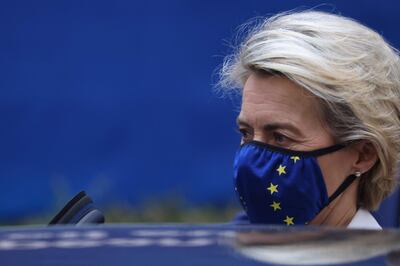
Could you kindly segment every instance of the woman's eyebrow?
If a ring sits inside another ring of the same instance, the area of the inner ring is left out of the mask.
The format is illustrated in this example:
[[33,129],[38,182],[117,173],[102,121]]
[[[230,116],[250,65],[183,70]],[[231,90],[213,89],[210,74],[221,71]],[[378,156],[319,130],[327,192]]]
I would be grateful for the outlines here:
[[295,134],[299,136],[303,137],[303,135],[301,131],[291,123],[285,123],[275,122],[277,123],[272,123],[263,125],[263,129],[266,131],[271,131],[279,129],[285,129],[291,131]]
[[236,118],[236,123],[238,126],[242,125],[247,127],[251,127],[243,118],[239,117]]
[[[291,123],[287,123],[276,122],[272,123],[271,123],[263,125],[263,129],[266,131],[271,131],[279,129],[285,129],[291,131],[295,134],[302,137],[304,136],[300,130],[292,124]],[[251,127],[249,123],[246,122],[243,118],[239,117],[237,117],[236,122],[238,126],[242,125],[247,127]]]

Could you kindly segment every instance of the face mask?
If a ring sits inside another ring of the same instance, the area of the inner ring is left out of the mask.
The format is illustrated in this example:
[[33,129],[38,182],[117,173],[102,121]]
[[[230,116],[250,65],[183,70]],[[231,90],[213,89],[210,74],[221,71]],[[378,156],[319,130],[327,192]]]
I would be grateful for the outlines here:
[[328,197],[324,179],[316,157],[334,152],[344,147],[344,145],[336,145],[312,151],[294,151],[270,145],[255,141],[251,141],[241,146],[236,154],[234,162],[234,183],[236,193],[251,223],[298,225],[308,224],[318,213],[339,195],[356,179],[355,175],[349,176],[330,197]]

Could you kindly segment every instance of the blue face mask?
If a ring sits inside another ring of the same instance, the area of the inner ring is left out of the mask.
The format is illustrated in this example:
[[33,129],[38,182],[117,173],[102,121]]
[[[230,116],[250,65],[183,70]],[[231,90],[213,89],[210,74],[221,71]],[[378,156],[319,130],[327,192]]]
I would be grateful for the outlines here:
[[329,198],[328,196],[323,176],[316,157],[334,152],[344,147],[344,145],[336,145],[312,151],[294,151],[270,145],[255,141],[251,141],[242,145],[236,154],[234,162],[234,181],[236,193],[251,223],[294,225],[303,225],[309,222],[325,207],[346,189],[355,179],[355,175],[349,176]]

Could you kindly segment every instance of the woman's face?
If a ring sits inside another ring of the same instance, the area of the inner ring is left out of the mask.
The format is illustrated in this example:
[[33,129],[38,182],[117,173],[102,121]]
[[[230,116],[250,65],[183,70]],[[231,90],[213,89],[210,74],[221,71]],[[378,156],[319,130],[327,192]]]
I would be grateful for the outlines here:
[[[318,103],[314,96],[287,78],[269,75],[251,74],[244,85],[241,110],[237,120],[239,129],[242,134],[242,142],[255,140],[293,150],[306,151],[318,149],[330,146],[336,144],[322,118]],[[346,148],[336,152],[318,157],[317,159],[323,174],[329,197],[333,193],[348,175],[353,174],[354,170],[352,166],[357,154]]]

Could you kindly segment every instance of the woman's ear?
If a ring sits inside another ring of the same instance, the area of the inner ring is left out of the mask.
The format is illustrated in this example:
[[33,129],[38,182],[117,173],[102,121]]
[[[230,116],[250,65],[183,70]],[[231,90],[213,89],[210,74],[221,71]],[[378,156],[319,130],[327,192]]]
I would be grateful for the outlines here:
[[377,151],[374,146],[370,141],[365,140],[361,140],[353,145],[354,150],[357,154],[357,159],[354,163],[353,166],[355,170],[364,173],[368,171],[374,166],[378,159]]

